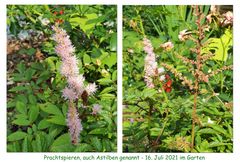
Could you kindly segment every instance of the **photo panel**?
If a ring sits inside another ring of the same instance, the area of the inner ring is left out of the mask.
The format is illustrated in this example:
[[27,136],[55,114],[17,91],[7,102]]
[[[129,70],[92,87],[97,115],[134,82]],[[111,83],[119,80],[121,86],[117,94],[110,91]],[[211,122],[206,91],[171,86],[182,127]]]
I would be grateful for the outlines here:
[[7,152],[117,152],[117,20],[117,5],[79,5],[7,5],[7,115]]
[[233,153],[233,32],[233,6],[216,5],[208,6],[194,5],[190,6],[184,5],[125,5],[123,8],[123,148],[123,152],[159,152],[208,153]]

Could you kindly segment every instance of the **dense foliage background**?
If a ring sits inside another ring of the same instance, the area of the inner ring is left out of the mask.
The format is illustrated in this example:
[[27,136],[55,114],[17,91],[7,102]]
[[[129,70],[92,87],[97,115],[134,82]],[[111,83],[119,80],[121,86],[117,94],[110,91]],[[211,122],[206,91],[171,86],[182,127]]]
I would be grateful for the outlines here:
[[[94,151],[101,152],[113,152],[117,150],[116,146],[117,136],[116,131],[117,113],[116,98],[117,76],[117,56],[116,49],[117,45],[116,22],[116,6],[60,5],[51,6],[49,5],[8,5],[7,8],[7,92],[7,152],[90,152]],[[54,50],[55,44],[52,38],[53,33],[52,25],[59,23],[61,27],[67,31],[73,44],[76,48],[76,55],[79,60],[79,71],[85,75],[87,82],[96,82],[98,89],[94,97],[89,98],[87,108],[83,109],[81,100],[78,109],[82,121],[83,127],[80,137],[80,143],[76,146],[72,145],[66,124],[66,115],[68,108],[68,104],[62,97],[62,89],[66,86],[66,81],[59,73],[60,58],[56,54]],[[100,112],[96,114],[92,114],[92,108],[94,104],[100,104],[101,108]]]
[[[190,49],[195,47],[194,42],[190,40],[183,42],[179,41],[179,33],[185,29],[192,31],[198,29],[195,23],[196,17],[191,6],[124,6],[123,13],[123,105],[123,136],[123,150],[126,152],[222,152],[232,152],[232,130],[233,124],[232,120],[233,92],[233,74],[231,70],[222,71],[210,78],[208,82],[200,84],[200,91],[198,96],[197,109],[197,124],[195,128],[195,145],[193,150],[191,150],[191,140],[193,97],[194,91],[190,91],[186,86],[182,85],[180,80],[174,76],[171,72],[165,69],[165,72],[171,80],[168,91],[160,92],[155,89],[147,88],[144,81],[144,59],[146,54],[143,50],[143,45],[142,41],[145,36],[151,41],[157,56],[157,64],[166,63],[171,65],[185,76],[191,78],[191,70],[180,59],[176,57],[176,53],[188,58],[193,59],[197,56],[191,54]],[[204,62],[203,71],[206,73],[210,73],[227,65],[232,65],[233,61],[232,42],[232,25],[221,25],[221,20],[212,15],[212,21],[206,29],[204,41],[207,47],[201,49],[204,51],[211,51],[215,55],[209,60]],[[204,15],[202,23],[206,22],[206,16],[211,13],[210,6],[200,6]],[[172,42],[174,45],[173,49],[165,50],[159,46],[168,41]],[[225,13],[232,8],[227,6],[227,11],[219,9],[219,16]]]

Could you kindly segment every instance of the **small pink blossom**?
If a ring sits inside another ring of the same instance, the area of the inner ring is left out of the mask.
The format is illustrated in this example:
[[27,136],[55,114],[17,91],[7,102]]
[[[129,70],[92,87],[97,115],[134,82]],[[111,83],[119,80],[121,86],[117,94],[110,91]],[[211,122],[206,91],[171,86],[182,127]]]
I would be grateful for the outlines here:
[[160,45],[160,48],[161,46],[164,50],[169,51],[174,47],[174,44],[171,42],[169,41],[165,43]]
[[79,120],[79,115],[76,108],[75,108],[73,103],[71,102],[70,101],[69,106],[67,117],[67,125],[69,128],[69,130],[71,138],[72,143],[76,145],[79,141],[79,135],[80,133],[83,129],[81,122],[80,118]]
[[150,88],[154,88],[155,86],[153,82],[153,79],[151,77],[145,76],[144,79],[145,82],[147,87]]
[[73,57],[70,57],[62,62],[61,66],[60,67],[60,71],[63,76],[68,77],[73,76],[77,76],[79,74],[78,63],[76,57],[72,56]]
[[223,14],[224,18],[223,23],[222,21],[223,25],[225,25],[233,24],[233,13],[229,11],[227,13]]
[[159,79],[160,81],[164,81],[166,79],[165,75],[161,75]]
[[149,39],[145,38],[143,39],[144,51],[148,54],[153,54],[154,52],[153,51],[153,47]]
[[78,97],[76,93],[73,89],[66,87],[65,87],[62,92],[62,95],[65,99],[66,101],[68,99],[72,101],[78,98]]
[[85,87],[84,84],[85,79],[83,75],[79,75],[77,76],[72,76],[68,77],[68,83],[71,88],[75,89],[75,90],[79,96],[80,95],[83,93]]
[[210,9],[211,13],[215,14],[217,11],[217,9],[216,5],[211,5]]
[[185,41],[188,37],[189,34],[191,34],[191,32],[186,32],[189,30],[185,29],[181,31],[180,32],[178,36],[179,40],[181,41]]
[[165,71],[166,70],[162,67],[160,68],[158,68],[158,74],[164,73]]
[[212,14],[210,14],[206,16],[207,22],[210,23],[212,22]]
[[97,104],[94,104],[92,110],[92,114],[94,115],[98,114],[101,109],[101,105]]
[[87,91],[88,95],[91,95],[95,93],[97,89],[97,87],[95,83],[91,83],[87,85],[85,89]]

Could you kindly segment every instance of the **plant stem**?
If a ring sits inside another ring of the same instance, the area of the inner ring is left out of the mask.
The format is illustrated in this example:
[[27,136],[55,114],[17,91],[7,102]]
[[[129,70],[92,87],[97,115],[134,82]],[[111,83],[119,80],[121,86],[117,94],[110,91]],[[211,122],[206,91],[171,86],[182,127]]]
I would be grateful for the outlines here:
[[153,106],[153,105],[154,104],[150,103],[150,106],[148,114],[148,137],[149,147],[151,144],[150,136],[151,137],[150,135],[151,123],[152,112]]
[[199,88],[199,73],[200,75],[202,65],[201,64],[201,49],[202,45],[201,42],[204,38],[203,31],[201,24],[201,11],[200,13],[199,8],[197,4],[195,7],[195,13],[197,17],[196,23],[198,30],[198,34],[196,52],[197,56],[196,61],[196,68],[194,74],[195,80],[194,91],[194,104],[192,112],[192,130],[191,135],[192,139],[191,144],[191,152],[195,151],[194,150],[195,132],[195,125],[197,116],[196,112],[197,108],[197,100]]
[[140,24],[141,33],[145,36],[145,30],[144,29],[142,20],[140,14],[138,14],[138,16]]
[[[191,134],[192,138],[191,145],[191,151],[192,153],[194,148],[195,134],[195,125],[196,115],[197,103],[197,99],[198,93],[197,90],[194,94],[194,104],[192,114],[192,130]],[[199,84],[197,82],[199,81],[195,81],[195,84]]]

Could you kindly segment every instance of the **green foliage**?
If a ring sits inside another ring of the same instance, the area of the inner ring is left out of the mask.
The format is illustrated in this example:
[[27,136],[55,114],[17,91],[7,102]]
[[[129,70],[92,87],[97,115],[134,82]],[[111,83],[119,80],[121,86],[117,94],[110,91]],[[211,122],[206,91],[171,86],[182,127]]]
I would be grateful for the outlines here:
[[[189,67],[182,63],[180,59],[176,57],[176,53],[191,59],[196,56],[188,50],[194,47],[194,42],[190,40],[181,43],[178,38],[179,32],[185,29],[194,30],[198,27],[195,24],[196,19],[194,15],[191,6],[124,6],[123,13],[123,20],[125,20],[123,26],[123,102],[124,106],[123,113],[123,152],[219,152],[224,153],[233,151],[233,129],[232,113],[233,89],[233,75],[232,71],[223,71],[209,79],[209,83],[200,83],[200,91],[197,100],[197,122],[195,128],[195,148],[191,150],[192,113],[193,103],[193,91],[189,91],[188,87],[182,85],[179,79],[166,69],[165,73],[169,75],[172,81],[172,91],[169,93],[161,93],[156,89],[147,88],[144,79],[144,59],[146,54],[143,50],[143,45],[142,41],[145,36],[151,40],[157,59],[158,64],[167,63],[171,65],[184,75],[182,76],[192,77]],[[206,74],[221,68],[225,65],[232,65],[233,61],[232,44],[232,28],[229,26],[218,26],[218,28],[210,28],[210,30],[205,32],[206,35],[204,41],[206,45],[202,50],[202,55],[211,52],[215,54],[209,61],[205,61],[202,69]],[[174,45],[173,49],[169,51],[163,50],[160,45],[170,40]],[[201,6],[202,11],[207,16],[210,6]]]
[[[39,45],[30,44],[29,47],[23,46],[18,50],[8,55],[8,62],[14,62],[13,65],[8,64],[8,80],[11,84],[7,86],[8,95],[7,102],[7,115],[8,119],[7,123],[8,127],[7,132],[7,151],[12,152],[114,152],[118,149],[116,147],[117,139],[117,107],[116,100],[117,78],[117,59],[116,46],[117,42],[116,31],[116,6],[93,6],[65,5],[61,6],[41,5],[7,5],[7,23],[11,39],[15,39],[22,44],[27,43],[29,40],[20,40],[19,35],[20,31],[27,31],[32,30],[43,34],[44,40],[34,36],[38,41]],[[82,108],[82,104],[79,100],[78,109],[83,126],[83,130],[80,135],[80,142],[76,146],[71,143],[70,137],[66,123],[66,117],[68,109],[68,103],[62,98],[62,90],[66,84],[65,78],[60,74],[60,60],[54,50],[55,44],[51,38],[53,33],[51,26],[60,21],[60,26],[64,28],[68,33],[76,49],[76,55],[79,60],[79,72],[84,74],[88,82],[96,82],[98,89],[94,97],[90,97],[86,108]],[[94,115],[92,113],[93,104],[99,104],[102,108],[98,114]],[[49,24],[46,27],[41,20],[45,18],[49,20]],[[23,27],[21,23],[27,23]]]

